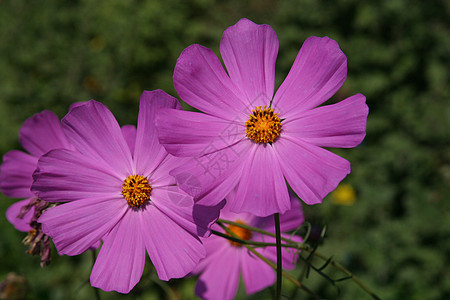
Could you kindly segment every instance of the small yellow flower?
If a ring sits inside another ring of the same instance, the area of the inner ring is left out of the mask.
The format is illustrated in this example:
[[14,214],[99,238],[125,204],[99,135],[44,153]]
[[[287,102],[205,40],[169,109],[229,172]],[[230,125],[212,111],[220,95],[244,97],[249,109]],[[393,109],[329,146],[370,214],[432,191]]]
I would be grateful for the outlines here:
[[347,184],[341,184],[332,192],[331,197],[331,202],[337,205],[346,205],[348,206],[353,205],[356,199],[356,194],[354,189],[351,185]]

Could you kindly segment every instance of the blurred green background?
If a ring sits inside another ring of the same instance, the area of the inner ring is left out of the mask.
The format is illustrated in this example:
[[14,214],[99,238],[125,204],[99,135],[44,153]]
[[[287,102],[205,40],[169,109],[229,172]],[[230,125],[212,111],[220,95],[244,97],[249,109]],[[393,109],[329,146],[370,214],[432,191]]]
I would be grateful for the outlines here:
[[[450,36],[448,23],[450,9],[448,1],[391,0],[369,1],[347,0],[217,1],[209,0],[183,1],[170,0],[133,1],[129,0],[95,1],[39,1],[5,0],[0,2],[0,154],[19,148],[18,131],[25,119],[44,109],[52,109],[62,118],[71,103],[91,99],[102,101],[112,110],[121,124],[136,123],[139,98],[143,90],[162,89],[176,97],[172,79],[173,68],[181,51],[190,44],[199,43],[212,49],[217,53],[222,32],[243,17],[273,26],[281,43],[277,64],[277,87],[282,82],[304,40],[311,35],[328,36],[336,40],[348,57],[348,79],[332,101],[341,100],[358,92],[365,94],[370,110],[365,141],[357,148],[334,151],[352,162],[352,172],[343,182],[348,192],[328,196],[323,204],[304,208],[307,220],[318,225],[328,224],[327,235],[319,251],[334,257],[358,276],[383,299],[450,299],[449,259],[450,255],[449,168],[449,90],[448,81]],[[89,299],[95,296],[87,281],[93,259],[88,253],[77,257],[58,257],[53,248],[53,263],[44,269],[39,268],[39,258],[24,254],[26,247],[20,243],[25,234],[15,231],[4,216],[5,209],[15,201],[2,195],[0,201],[0,282],[12,271],[26,278],[28,290],[26,299]],[[155,280],[151,269],[148,265],[141,281],[129,295],[101,292],[102,299],[166,299],[169,285],[179,299],[192,299],[195,279],[170,281],[168,286]],[[304,283],[326,299],[336,298],[337,290],[322,278],[313,274]],[[339,299],[371,299],[351,281],[339,283]],[[253,299],[270,298],[273,292],[269,289],[248,298]],[[329,267],[326,271],[333,278],[343,277]],[[291,296],[291,285],[285,284],[284,295]],[[296,299],[309,299],[307,294],[299,291]],[[237,297],[246,299],[242,287]]]

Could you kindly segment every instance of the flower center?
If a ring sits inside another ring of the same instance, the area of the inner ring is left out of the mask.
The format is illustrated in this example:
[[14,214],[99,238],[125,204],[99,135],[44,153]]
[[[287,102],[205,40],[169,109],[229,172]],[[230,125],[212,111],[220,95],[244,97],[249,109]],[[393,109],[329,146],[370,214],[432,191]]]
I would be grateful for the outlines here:
[[124,181],[123,185],[122,194],[129,205],[136,208],[140,207],[148,200],[151,193],[151,187],[147,178],[141,175],[129,175]]
[[280,134],[281,130],[281,121],[277,113],[275,113],[273,109],[269,108],[259,106],[252,110],[252,114],[249,115],[249,119],[245,123],[246,129],[246,133],[247,137],[251,139],[257,143],[270,143],[274,141]]
[[[228,228],[232,233],[236,235],[239,239],[244,240],[248,240],[252,237],[252,233],[250,230],[240,227],[236,225],[229,225]],[[242,245],[243,244],[233,241],[229,240],[230,244],[237,247],[241,247]],[[245,222],[238,220],[237,219],[236,223],[247,225]],[[226,233],[230,236],[232,236],[233,235]]]

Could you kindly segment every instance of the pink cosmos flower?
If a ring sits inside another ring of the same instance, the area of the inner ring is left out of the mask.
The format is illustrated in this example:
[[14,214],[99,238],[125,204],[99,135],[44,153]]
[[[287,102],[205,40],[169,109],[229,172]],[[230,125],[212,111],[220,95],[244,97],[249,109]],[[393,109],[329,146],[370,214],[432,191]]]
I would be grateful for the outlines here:
[[37,114],[26,120],[20,130],[19,137],[20,143],[28,153],[22,151],[14,150],[10,151],[4,155],[2,164],[0,167],[0,190],[7,196],[14,198],[25,198],[25,200],[18,201],[9,207],[6,212],[6,216],[8,220],[17,230],[26,232],[32,229],[30,222],[33,218],[35,209],[34,205],[35,201],[35,197],[30,190],[32,183],[32,175],[36,168],[39,157],[52,149],[60,148],[73,149],[68,141],[61,128],[59,118],[51,111],[46,110]]
[[206,235],[210,219],[218,216],[218,211],[211,208],[194,207],[193,198],[178,189],[168,171],[180,164],[183,160],[169,155],[159,143],[155,133],[154,120],[156,114],[164,107],[180,109],[178,101],[160,90],[142,93],[137,130],[134,146],[129,147],[117,122],[111,112],[102,104],[93,100],[73,108],[62,121],[63,130],[77,151],[63,150],[54,150],[43,156],[39,161],[32,189],[38,197],[48,201],[68,202],[46,211],[40,218],[44,232],[52,237],[59,254],[74,255],[82,253],[101,238],[103,243],[91,274],[91,284],[106,291],[114,290],[126,294],[138,283],[144,268],[146,250],[161,280],[177,277],[182,277],[192,270],[206,253],[197,235]]
[[[318,204],[350,171],[350,162],[320,147],[355,147],[364,139],[368,109],[363,95],[357,94],[335,104],[317,107],[331,97],[342,85],[346,78],[347,68],[346,57],[335,41],[329,38],[310,37],[303,44],[288,75],[274,95],[275,63],[278,51],[278,38],[269,25],[258,25],[244,18],[224,32],[220,45],[220,51],[227,73],[222,66],[221,62],[211,50],[199,45],[192,45],[184,50],[177,61],[174,73],[175,87],[182,100],[205,113],[169,110],[163,110],[157,120],[160,141],[168,152],[176,156],[194,157],[190,163],[179,167],[172,172],[181,188],[198,198],[198,203],[212,205],[226,196],[232,212],[250,212],[259,216],[265,216],[278,212],[283,213],[291,207],[285,180],[306,204]],[[236,188],[236,193],[228,194]]]
[[[212,235],[203,240],[206,250],[206,257],[199,264],[193,273],[200,274],[196,287],[196,293],[200,298],[211,300],[216,299],[225,300],[234,298],[238,288],[240,275],[241,275],[248,295],[259,291],[274,284],[276,279],[275,271],[263,261],[254,255],[241,245],[218,236]],[[274,233],[274,221],[273,216],[263,218],[247,213],[236,214],[229,211],[227,204],[221,211],[220,218],[253,226]],[[303,223],[304,219],[299,199],[291,198],[292,208],[280,216],[280,223],[282,232],[296,229]],[[234,225],[229,225],[228,228],[239,237],[244,240],[275,243],[275,238],[252,232]],[[288,269],[293,269],[298,258],[297,250],[282,248],[283,268]],[[272,261],[276,263],[276,246],[261,248],[256,248],[258,252]],[[217,231],[226,232],[216,224],[212,228]],[[292,240],[301,242],[301,238],[293,235]],[[290,238],[291,234],[282,234],[283,237]]]

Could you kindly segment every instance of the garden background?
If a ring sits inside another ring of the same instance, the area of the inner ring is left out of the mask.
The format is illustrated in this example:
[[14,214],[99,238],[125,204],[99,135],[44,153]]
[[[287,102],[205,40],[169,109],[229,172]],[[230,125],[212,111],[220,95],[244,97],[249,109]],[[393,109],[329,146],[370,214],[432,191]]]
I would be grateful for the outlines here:
[[[332,150],[352,162],[352,173],[342,182],[350,191],[329,195],[323,204],[304,208],[307,220],[318,226],[328,225],[326,236],[319,251],[334,257],[358,276],[383,299],[450,299],[449,259],[450,255],[449,164],[449,90],[448,81],[450,38],[449,27],[450,5],[447,1],[393,0],[368,1],[350,0],[215,1],[211,0],[180,1],[174,0],[133,1],[129,0],[95,1],[42,1],[0,0],[0,154],[19,148],[18,131],[25,119],[47,108],[63,117],[71,103],[93,99],[104,102],[122,124],[136,123],[139,98],[143,90],[162,89],[176,97],[171,75],[177,58],[184,48],[196,42],[213,49],[217,55],[222,31],[243,17],[272,26],[281,40],[276,72],[276,86],[282,82],[304,40],[311,35],[328,36],[336,40],[348,58],[348,80],[330,102],[340,100],[359,92],[365,94],[370,111],[365,141],[356,149]],[[89,253],[76,257],[59,257],[54,250],[52,264],[41,270],[38,258],[24,254],[26,248],[21,242],[25,235],[13,229],[4,216],[6,210],[15,200],[0,195],[0,283],[12,272],[26,279],[26,283],[18,283],[28,299],[91,299],[95,294],[87,281],[93,261]],[[193,299],[194,278],[160,283],[147,262],[144,277],[129,295],[101,292],[102,299]],[[330,283],[312,272],[305,284],[324,298],[333,299],[338,292]],[[340,299],[371,299],[350,280],[338,283]],[[268,289],[248,299],[270,299],[273,291]],[[325,270],[333,278],[342,277],[331,266]],[[292,286],[286,283],[282,294],[291,295]],[[308,299],[308,295],[299,290],[296,299]],[[247,299],[240,288],[238,299]]]

